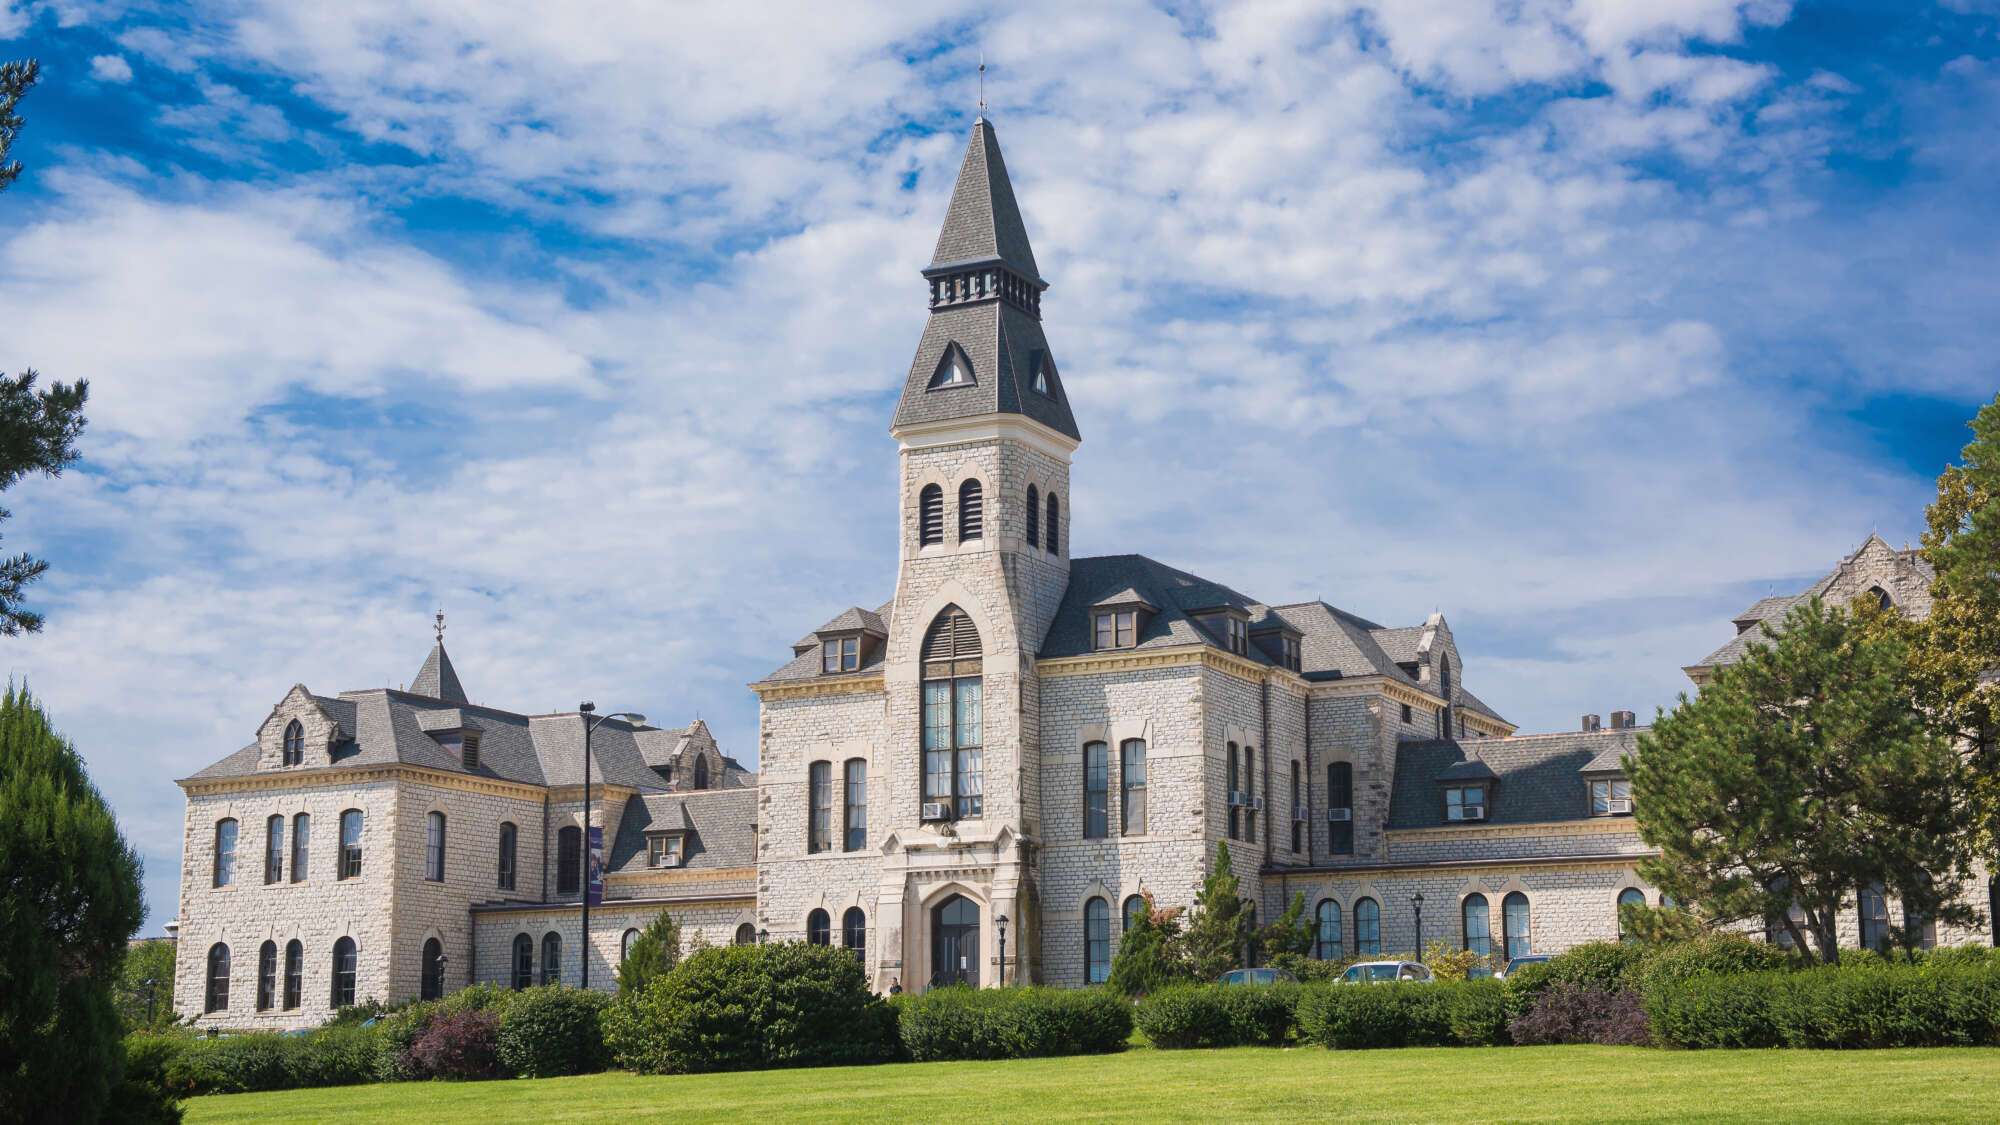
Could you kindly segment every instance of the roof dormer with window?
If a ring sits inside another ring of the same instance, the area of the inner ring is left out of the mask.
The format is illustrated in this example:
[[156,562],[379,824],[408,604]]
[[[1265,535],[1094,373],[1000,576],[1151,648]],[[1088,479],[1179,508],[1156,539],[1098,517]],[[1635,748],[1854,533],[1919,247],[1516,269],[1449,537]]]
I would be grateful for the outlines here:
[[1136,589],[1126,588],[1100,599],[1092,605],[1093,648],[1102,651],[1137,648],[1140,637],[1159,609]]
[[1190,612],[1189,617],[1203,628],[1226,650],[1236,655],[1249,656],[1249,616],[1247,610],[1234,606],[1219,606]]

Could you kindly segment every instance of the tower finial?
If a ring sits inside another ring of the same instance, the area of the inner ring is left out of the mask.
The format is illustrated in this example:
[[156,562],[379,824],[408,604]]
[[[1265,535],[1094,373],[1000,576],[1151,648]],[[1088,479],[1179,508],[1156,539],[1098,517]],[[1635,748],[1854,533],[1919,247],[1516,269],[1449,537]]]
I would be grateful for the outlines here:
[[443,636],[446,629],[444,611],[440,608],[435,615],[435,622],[434,629],[437,643],[441,646]]
[[983,58],[983,48],[979,54],[978,73],[978,119],[982,121],[986,105],[983,86],[986,67]]

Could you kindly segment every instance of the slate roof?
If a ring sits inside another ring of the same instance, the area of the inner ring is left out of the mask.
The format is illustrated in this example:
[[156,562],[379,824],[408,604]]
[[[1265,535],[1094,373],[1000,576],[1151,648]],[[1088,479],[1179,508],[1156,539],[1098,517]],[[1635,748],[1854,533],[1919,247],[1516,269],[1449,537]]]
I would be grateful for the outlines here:
[[469,701],[441,640],[434,646],[408,690],[413,694],[453,703],[465,703]]
[[1389,827],[1395,829],[1446,827],[1440,785],[1466,772],[1474,755],[1494,776],[1494,788],[1489,797],[1488,825],[1590,820],[1585,770],[1609,755],[1622,755],[1636,748],[1637,728],[1495,738],[1407,741],[1398,745]]
[[673,794],[643,794],[627,799],[607,865],[612,874],[648,871],[646,833],[676,829],[687,833],[683,867],[694,870],[753,866],[755,862],[755,823],[758,793],[753,787],[704,790]]
[[[1136,554],[1071,559],[1069,584],[1041,647],[1040,656],[1046,658],[1080,655],[1094,651],[1092,608],[1103,598],[1136,590],[1158,609],[1139,632],[1139,650],[1200,643],[1221,648],[1221,642],[1188,616],[1189,611],[1228,606],[1250,613],[1260,607],[1255,601],[1227,587]],[[1274,663],[1253,645],[1249,657],[1264,664]]]
[[934,252],[932,267],[997,258],[1029,278],[1039,281],[1039,273],[993,126],[983,116],[975,122]]
[[1321,601],[1271,607],[1267,612],[1295,628],[1302,634],[1301,647],[1302,674],[1314,679],[1371,675],[1382,675],[1408,683],[1415,683],[1382,647],[1376,635],[1383,630],[1374,623]]
[[887,638],[893,601],[872,612],[855,608],[838,615],[832,622],[794,644],[794,656],[759,682],[777,682],[824,678],[835,679],[838,675],[857,676],[880,670],[886,659],[886,644],[860,645],[865,650],[858,670],[852,673],[824,674],[821,670],[821,658],[817,638],[818,632],[836,632],[832,624],[849,619],[850,614],[859,614],[862,621],[875,623],[863,626],[864,631],[876,632]]

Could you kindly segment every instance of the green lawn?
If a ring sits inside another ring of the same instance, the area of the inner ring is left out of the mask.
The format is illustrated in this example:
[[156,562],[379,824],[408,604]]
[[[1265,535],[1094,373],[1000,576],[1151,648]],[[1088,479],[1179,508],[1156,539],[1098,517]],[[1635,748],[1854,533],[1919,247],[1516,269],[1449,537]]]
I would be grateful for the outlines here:
[[188,1102],[189,1125],[229,1122],[401,1121],[421,1125],[461,1122],[812,1121],[1058,1120],[1627,1121],[1993,1121],[2000,1117],[2000,1048],[1853,1052],[1677,1052],[1631,1048],[1553,1047],[1330,1052],[1315,1048],[1169,1052],[1146,1049],[1115,1056],[981,1063],[942,1063],[674,1077],[640,1077],[619,1073],[570,1079],[459,1084],[422,1083],[211,1097]]

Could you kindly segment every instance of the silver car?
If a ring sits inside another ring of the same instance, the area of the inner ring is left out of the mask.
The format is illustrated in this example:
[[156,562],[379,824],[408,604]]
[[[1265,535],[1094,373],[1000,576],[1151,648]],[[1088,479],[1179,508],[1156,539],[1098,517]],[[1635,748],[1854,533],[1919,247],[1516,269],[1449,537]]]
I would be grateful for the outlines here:
[[1434,976],[1427,966],[1417,962],[1407,961],[1375,961],[1358,963],[1349,967],[1340,978],[1340,983],[1434,982]]

